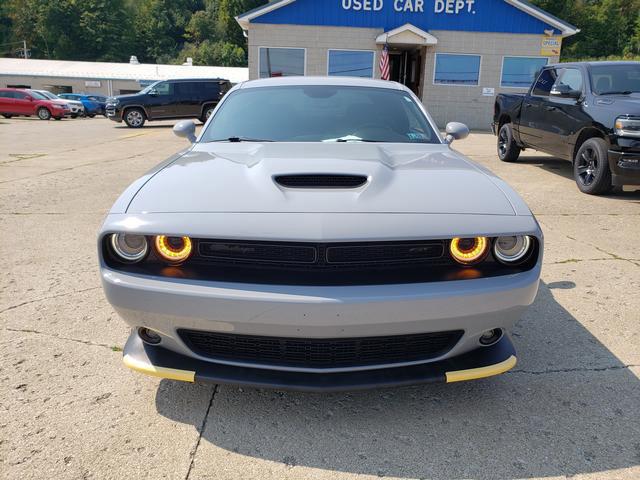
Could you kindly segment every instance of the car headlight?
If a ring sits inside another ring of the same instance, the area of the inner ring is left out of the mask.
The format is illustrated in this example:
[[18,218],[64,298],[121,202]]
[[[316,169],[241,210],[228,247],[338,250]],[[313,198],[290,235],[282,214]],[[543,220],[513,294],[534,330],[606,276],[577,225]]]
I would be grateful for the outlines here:
[[137,235],[120,233],[118,234],[112,234],[110,241],[113,253],[122,261],[128,263],[135,263],[140,261],[148,254],[148,243],[146,237],[142,235]]
[[190,238],[185,236],[181,237],[177,237],[160,235],[155,237],[155,247],[158,254],[161,258],[171,263],[181,263],[188,259],[192,252],[192,243]]
[[635,137],[640,137],[640,118],[618,117],[615,122],[615,131],[616,135],[622,136]]
[[508,264],[512,265],[520,263],[526,260],[531,251],[533,243],[530,236],[505,236],[495,239],[493,252],[497,260],[504,264]]
[[450,247],[450,255],[460,264],[467,266],[476,264],[484,260],[488,252],[489,242],[486,237],[477,237],[473,238],[455,238],[451,240]]

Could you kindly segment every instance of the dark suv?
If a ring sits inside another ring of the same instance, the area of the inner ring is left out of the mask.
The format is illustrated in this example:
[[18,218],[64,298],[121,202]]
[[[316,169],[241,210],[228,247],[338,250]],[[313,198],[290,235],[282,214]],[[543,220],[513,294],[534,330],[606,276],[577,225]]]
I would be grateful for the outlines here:
[[130,128],[141,128],[146,121],[187,118],[199,118],[204,124],[220,100],[231,87],[229,80],[215,79],[180,79],[155,82],[136,94],[124,95],[108,98],[106,108],[106,116],[113,121],[120,122],[124,121]]

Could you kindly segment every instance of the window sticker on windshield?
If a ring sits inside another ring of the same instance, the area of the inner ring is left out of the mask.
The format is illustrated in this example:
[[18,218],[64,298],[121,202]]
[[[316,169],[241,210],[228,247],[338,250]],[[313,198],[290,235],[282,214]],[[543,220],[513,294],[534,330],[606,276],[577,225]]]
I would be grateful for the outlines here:
[[406,134],[408,138],[413,141],[426,140],[428,140],[428,136],[423,133],[415,132],[410,132]]

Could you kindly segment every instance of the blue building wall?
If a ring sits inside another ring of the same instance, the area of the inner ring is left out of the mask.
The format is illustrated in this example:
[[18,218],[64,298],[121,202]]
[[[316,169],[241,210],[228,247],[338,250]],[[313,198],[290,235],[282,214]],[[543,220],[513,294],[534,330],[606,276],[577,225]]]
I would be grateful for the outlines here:
[[[389,31],[406,23],[410,23],[426,31],[440,30],[535,34],[543,34],[545,30],[554,30],[551,26],[501,0],[366,0],[299,0],[254,19],[252,23],[379,28]],[[368,11],[363,8],[365,4],[369,7]]]

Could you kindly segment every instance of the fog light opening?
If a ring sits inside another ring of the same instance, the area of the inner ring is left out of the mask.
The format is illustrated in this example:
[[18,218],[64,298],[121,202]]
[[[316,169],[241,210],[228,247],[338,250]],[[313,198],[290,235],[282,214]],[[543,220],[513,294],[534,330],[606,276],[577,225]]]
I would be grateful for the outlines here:
[[484,346],[491,346],[497,343],[502,338],[503,334],[503,330],[500,328],[495,328],[487,331],[482,334],[479,340],[480,344]]
[[138,334],[142,341],[150,345],[156,345],[160,343],[162,339],[160,335],[152,330],[145,327],[139,327],[138,330]]

